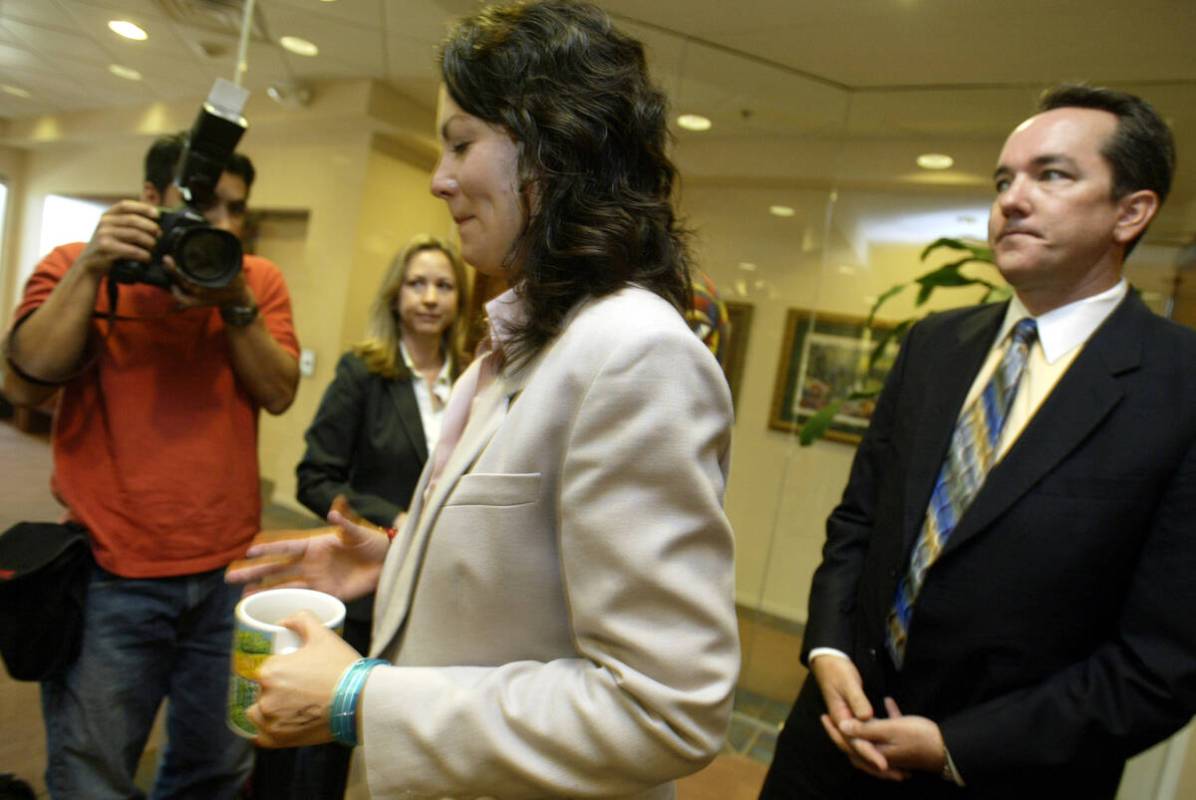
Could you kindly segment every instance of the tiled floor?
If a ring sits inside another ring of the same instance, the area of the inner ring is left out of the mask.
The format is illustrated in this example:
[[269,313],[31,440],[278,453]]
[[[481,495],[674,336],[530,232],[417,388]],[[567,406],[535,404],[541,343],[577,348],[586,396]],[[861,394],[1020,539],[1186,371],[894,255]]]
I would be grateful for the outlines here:
[[[726,752],[709,767],[679,783],[679,800],[755,800],[771,755],[777,724],[782,720],[801,680],[801,669],[796,660],[801,637],[793,631],[778,628],[764,617],[744,612],[739,620],[745,663]],[[47,434],[22,434],[8,419],[0,419],[0,522],[0,531],[22,520],[55,520],[62,512],[47,487],[51,463]],[[46,797],[42,776],[44,768],[44,737],[36,685],[13,681],[0,669],[0,774],[12,772],[32,784],[39,797]],[[268,506],[263,513],[263,527],[268,529],[309,527],[318,524],[313,518],[278,506]],[[161,739],[160,732],[156,732],[147,748],[139,774],[139,783],[148,788]],[[358,776],[348,795],[349,800],[365,800],[369,797]]]
[[806,669],[800,664],[801,626],[764,613],[741,607],[738,612],[743,663],[727,745],[735,753],[744,755],[765,765],[771,762],[777,734],[806,675]]

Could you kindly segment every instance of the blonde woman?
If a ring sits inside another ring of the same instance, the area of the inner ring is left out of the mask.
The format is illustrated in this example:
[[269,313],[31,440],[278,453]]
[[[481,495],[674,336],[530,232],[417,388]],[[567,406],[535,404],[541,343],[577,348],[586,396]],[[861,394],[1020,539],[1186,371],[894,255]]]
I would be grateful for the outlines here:
[[[297,500],[323,520],[341,495],[353,512],[382,527],[389,527],[408,506],[428,454],[434,450],[451,384],[462,367],[458,346],[464,300],[464,267],[455,250],[433,236],[418,235],[397,255],[385,276],[371,310],[366,338],[343,356],[306,436],[307,449],[297,468]],[[293,780],[283,764],[263,769],[260,756],[254,781],[279,788],[279,796],[293,796],[341,798],[344,791],[350,751],[335,744],[329,747],[306,748],[296,755]],[[356,648],[365,651],[369,643],[373,595],[349,603],[343,637]]]
[[435,446],[452,381],[461,366],[456,350],[464,289],[464,271],[459,257],[449,246],[432,236],[418,236],[398,255],[385,276],[371,311],[367,338],[342,357],[306,437],[307,450],[297,469],[298,501],[325,519],[336,495],[344,495],[355,513],[385,527],[392,525],[398,513],[406,508],[426,458]]

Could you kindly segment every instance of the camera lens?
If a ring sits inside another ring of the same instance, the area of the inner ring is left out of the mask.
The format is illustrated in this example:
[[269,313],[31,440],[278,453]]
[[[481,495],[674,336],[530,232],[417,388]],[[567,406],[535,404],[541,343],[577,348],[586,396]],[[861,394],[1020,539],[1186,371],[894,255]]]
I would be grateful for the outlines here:
[[194,227],[186,230],[174,250],[175,259],[180,270],[188,279],[202,286],[218,288],[230,283],[241,267],[241,252],[240,243],[234,235],[226,231],[204,227]]

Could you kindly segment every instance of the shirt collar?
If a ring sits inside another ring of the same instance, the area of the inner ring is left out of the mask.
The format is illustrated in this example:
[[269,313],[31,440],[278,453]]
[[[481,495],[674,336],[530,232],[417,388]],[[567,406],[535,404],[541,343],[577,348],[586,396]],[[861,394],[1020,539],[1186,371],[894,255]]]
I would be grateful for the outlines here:
[[527,314],[525,303],[512,287],[485,304],[489,327],[489,335],[493,347],[503,350],[509,342],[512,331],[526,320]]
[[[452,382],[451,378],[452,354],[448,353],[432,388],[433,394],[445,402],[451,389]],[[399,346],[401,356],[409,372],[413,375],[418,375],[414,364],[406,348],[400,339]]]
[[[1038,337],[1046,362],[1052,364],[1085,342],[1122,301],[1128,292],[1128,282],[1122,277],[1115,286],[1105,291],[1050,311],[1035,318],[1038,329]],[[998,343],[1003,342],[1015,323],[1025,317],[1033,317],[1015,293],[1010,302],[997,338]]]

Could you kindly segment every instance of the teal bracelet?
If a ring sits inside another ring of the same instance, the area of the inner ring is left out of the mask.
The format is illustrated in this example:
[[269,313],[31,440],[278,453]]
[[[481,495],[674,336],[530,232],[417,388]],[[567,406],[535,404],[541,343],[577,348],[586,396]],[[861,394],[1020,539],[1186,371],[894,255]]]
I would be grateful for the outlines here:
[[354,747],[358,745],[356,720],[358,701],[369,673],[373,668],[389,663],[382,659],[372,658],[362,658],[349,665],[342,674],[335,689],[330,714],[330,728],[334,740],[349,747]]

